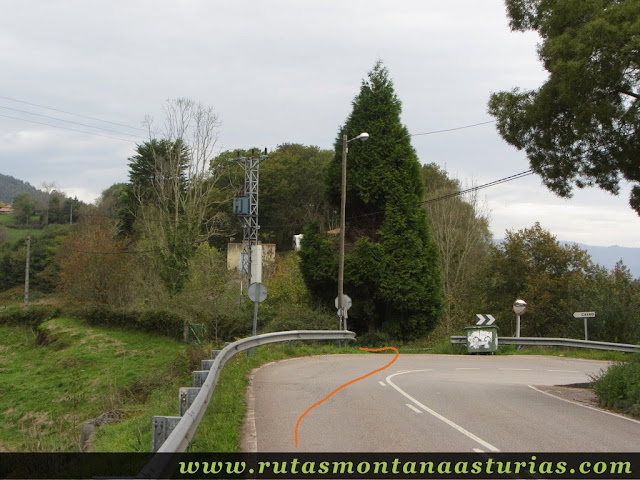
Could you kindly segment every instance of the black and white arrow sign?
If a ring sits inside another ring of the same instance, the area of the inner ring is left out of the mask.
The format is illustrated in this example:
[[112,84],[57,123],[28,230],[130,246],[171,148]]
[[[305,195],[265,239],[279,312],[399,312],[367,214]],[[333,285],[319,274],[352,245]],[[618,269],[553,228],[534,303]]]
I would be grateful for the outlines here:
[[490,314],[476,314],[476,325],[483,326],[493,325],[495,322],[495,318]]

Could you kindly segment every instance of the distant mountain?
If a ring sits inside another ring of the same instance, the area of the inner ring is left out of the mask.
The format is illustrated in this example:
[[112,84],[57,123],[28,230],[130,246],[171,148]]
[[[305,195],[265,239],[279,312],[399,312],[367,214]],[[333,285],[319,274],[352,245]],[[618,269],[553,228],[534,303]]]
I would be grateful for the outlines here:
[[629,268],[634,278],[640,278],[640,248],[623,247],[615,245],[613,246],[592,246],[575,242],[565,241],[561,241],[561,243],[568,244],[575,244],[582,249],[588,251],[593,261],[611,270],[621,258],[625,266]]
[[[630,271],[634,278],[640,278],[640,248],[625,247],[617,246],[593,246],[576,242],[562,240],[558,243],[572,245],[576,245],[580,248],[588,252],[593,262],[611,270],[620,259],[624,264]],[[501,244],[505,239],[493,239],[495,245]]]
[[0,201],[6,203],[11,203],[16,195],[23,193],[29,193],[37,200],[41,200],[46,199],[46,193],[39,190],[28,183],[10,176],[6,175],[0,173]]

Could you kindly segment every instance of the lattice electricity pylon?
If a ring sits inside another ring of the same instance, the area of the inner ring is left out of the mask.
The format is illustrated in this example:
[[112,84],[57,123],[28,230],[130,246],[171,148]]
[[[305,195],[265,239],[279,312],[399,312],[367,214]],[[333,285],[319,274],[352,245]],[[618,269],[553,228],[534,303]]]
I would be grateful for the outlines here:
[[248,285],[252,284],[252,247],[258,244],[259,222],[258,224],[259,201],[259,166],[261,161],[267,158],[267,151],[265,148],[264,155],[256,158],[253,153],[250,158],[238,156],[237,161],[243,164],[245,172],[245,182],[243,196],[234,199],[234,213],[242,217],[244,222],[243,231],[242,271],[246,273],[248,277]]

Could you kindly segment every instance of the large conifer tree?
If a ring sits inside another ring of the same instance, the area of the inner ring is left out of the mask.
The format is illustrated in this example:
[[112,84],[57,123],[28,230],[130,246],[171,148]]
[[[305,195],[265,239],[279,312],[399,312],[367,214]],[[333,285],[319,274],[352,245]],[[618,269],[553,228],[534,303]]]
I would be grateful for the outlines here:
[[[409,339],[425,334],[435,326],[441,314],[443,305],[442,283],[437,249],[429,229],[425,211],[421,205],[424,189],[420,174],[420,165],[406,128],[400,121],[401,103],[396,95],[386,67],[379,61],[361,85],[360,92],[353,102],[353,109],[340,131],[335,144],[335,156],[327,171],[327,192],[329,201],[337,207],[340,203],[342,148],[342,137],[345,131],[350,139],[365,131],[370,134],[370,141],[360,144],[350,144],[347,167],[347,179],[345,291],[353,300],[353,306],[349,313],[349,327],[361,331],[383,331],[397,338]],[[326,300],[335,298],[337,292],[326,292],[327,282],[319,280],[319,272],[309,272],[315,265],[304,260],[314,258],[316,263],[321,252],[310,251],[319,243],[315,240],[303,241],[303,268],[310,289]],[[333,285],[337,282],[333,268],[323,270],[333,276]],[[314,229],[315,235],[322,234]]]

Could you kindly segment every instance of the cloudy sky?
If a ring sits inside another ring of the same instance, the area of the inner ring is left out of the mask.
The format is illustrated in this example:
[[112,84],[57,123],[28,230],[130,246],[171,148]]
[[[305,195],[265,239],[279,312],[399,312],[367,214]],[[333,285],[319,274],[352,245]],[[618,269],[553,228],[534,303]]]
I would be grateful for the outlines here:
[[[92,202],[110,185],[127,180],[127,159],[145,138],[141,123],[148,114],[162,121],[162,106],[168,98],[186,97],[213,107],[222,119],[218,145],[221,150],[262,146],[272,149],[283,143],[301,143],[330,149],[340,125],[345,121],[361,82],[379,58],[387,67],[403,105],[403,118],[422,163],[435,162],[467,185],[482,185],[529,169],[525,155],[503,142],[491,123],[460,129],[455,128],[492,121],[485,110],[490,93],[515,88],[536,88],[547,78],[536,57],[537,35],[510,32],[502,0],[314,0],[184,0],[179,2],[160,0],[1,0],[0,36],[0,172],[38,185],[51,181],[67,193]],[[491,216],[491,227],[496,238],[502,238],[506,229],[523,229],[538,221],[560,239],[596,245],[640,246],[640,219],[628,206],[628,185],[618,198],[594,189],[578,191],[571,200],[560,199],[548,192],[535,175],[481,190]]]

